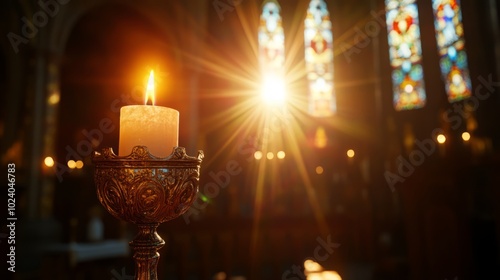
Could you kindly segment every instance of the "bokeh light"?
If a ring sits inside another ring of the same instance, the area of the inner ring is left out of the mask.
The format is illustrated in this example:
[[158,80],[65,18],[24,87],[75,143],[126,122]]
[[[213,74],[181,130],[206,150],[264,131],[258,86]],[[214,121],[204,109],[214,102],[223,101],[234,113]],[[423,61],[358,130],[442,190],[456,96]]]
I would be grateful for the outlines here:
[[58,92],[55,92],[51,94],[48,99],[48,103],[52,105],[58,104],[60,101],[60,96]]
[[44,164],[48,167],[53,167],[55,162],[54,161],[52,157],[48,156],[44,159]]
[[462,135],[462,139],[467,142],[468,141],[470,140],[471,136],[469,132],[463,132]]
[[254,157],[256,160],[260,160],[261,159],[263,155],[261,151],[255,151],[254,153]]
[[353,158],[355,155],[355,153],[353,149],[349,149],[346,154],[348,154],[346,155],[350,158]]
[[322,166],[317,166],[315,170],[318,175],[321,175],[324,171],[324,170]]
[[79,160],[77,162],[76,160],[75,166],[78,170],[79,169],[83,168],[84,165],[83,161]]
[[441,134],[437,135],[437,139],[436,137],[438,143],[442,144],[446,142],[446,138],[445,135]]
[[284,151],[280,151],[278,152],[277,153],[277,158],[280,159],[284,159],[286,155]]
[[304,261],[304,268],[306,272],[315,272],[322,271],[323,269],[323,267],[318,263],[310,259],[308,259]]
[[270,160],[274,158],[274,154],[272,152],[268,152],[266,157],[267,157],[268,160]]

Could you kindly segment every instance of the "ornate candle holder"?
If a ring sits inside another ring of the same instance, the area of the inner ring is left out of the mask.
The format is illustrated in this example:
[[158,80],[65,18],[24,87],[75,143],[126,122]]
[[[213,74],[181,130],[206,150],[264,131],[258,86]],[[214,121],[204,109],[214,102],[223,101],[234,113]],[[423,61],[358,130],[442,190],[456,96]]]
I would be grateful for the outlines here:
[[185,213],[193,203],[198,190],[200,166],[203,158],[203,152],[199,151],[197,157],[188,156],[183,147],[175,147],[172,154],[165,158],[159,158],[151,155],[146,146],[135,146],[129,156],[117,156],[111,148],[106,148],[100,152],[94,152],[92,159],[95,165],[95,181],[99,200],[109,213],[119,219],[136,224],[140,230],[130,244],[134,252],[133,257],[135,261],[135,280],[157,280],[157,265],[159,257],[158,251],[166,242],[155,232],[159,224],[173,219]]

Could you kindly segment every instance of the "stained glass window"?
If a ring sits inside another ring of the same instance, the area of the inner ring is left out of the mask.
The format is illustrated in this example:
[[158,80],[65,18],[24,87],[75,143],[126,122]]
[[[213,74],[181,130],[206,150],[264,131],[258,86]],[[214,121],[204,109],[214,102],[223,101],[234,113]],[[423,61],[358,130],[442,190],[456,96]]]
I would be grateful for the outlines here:
[[465,50],[465,42],[463,36],[463,30],[460,5],[459,0],[433,0],[432,2],[434,13],[434,22],[437,42],[440,59],[440,65],[441,71],[449,101],[451,102],[458,101],[471,96],[471,83],[467,63],[467,56]]
[[284,64],[285,58],[284,33],[282,23],[282,19],[280,15],[280,6],[278,2],[274,0],[267,0],[263,2],[258,33],[259,51],[259,55],[261,71],[263,78],[263,95],[268,95],[265,97],[269,100],[279,101],[283,99],[284,91]]
[[326,3],[322,0],[311,0],[306,14],[304,35],[305,45],[305,57],[308,85],[308,111],[312,116],[321,117],[331,116],[336,110],[335,94],[334,90],[333,77],[334,72],[333,65],[333,37],[331,29],[332,25]]
[[390,58],[392,69],[393,99],[393,105],[396,110],[404,110],[420,108],[424,106],[426,101],[426,96],[424,86],[420,34],[418,18],[418,9],[414,0],[385,0],[386,10],[386,19],[387,23]]

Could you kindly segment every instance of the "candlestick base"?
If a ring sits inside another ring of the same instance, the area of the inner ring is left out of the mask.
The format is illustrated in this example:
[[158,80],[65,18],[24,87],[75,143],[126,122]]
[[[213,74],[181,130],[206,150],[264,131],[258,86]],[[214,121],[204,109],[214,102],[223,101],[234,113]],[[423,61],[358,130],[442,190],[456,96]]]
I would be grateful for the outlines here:
[[200,166],[203,158],[203,152],[199,151],[197,157],[188,156],[183,147],[175,147],[172,154],[165,158],[161,158],[151,155],[146,146],[135,146],[129,156],[117,156],[111,148],[104,148],[101,153],[95,152],[92,159],[95,165],[95,181],[98,199],[108,212],[118,219],[137,224],[139,232],[130,244],[134,251],[134,258],[136,266],[135,280],[157,280],[158,251],[165,243],[155,230],[159,224],[177,217],[186,212],[193,203],[198,190]]

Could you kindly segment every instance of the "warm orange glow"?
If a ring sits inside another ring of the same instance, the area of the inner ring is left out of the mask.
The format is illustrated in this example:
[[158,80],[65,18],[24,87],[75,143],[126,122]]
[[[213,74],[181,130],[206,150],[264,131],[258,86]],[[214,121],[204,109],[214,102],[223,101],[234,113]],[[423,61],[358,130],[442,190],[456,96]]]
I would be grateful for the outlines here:
[[145,104],[147,105],[148,100],[151,99],[152,105],[155,105],[155,96],[154,77],[154,72],[155,71],[151,70],[146,89],[145,100]]

